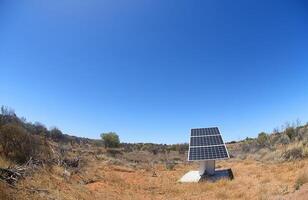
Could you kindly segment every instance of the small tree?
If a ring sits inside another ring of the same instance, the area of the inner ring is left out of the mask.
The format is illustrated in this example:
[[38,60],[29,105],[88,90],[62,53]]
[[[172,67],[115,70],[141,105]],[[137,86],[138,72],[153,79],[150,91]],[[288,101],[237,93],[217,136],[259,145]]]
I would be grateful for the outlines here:
[[119,137],[115,132],[109,132],[107,133],[102,133],[101,136],[102,139],[106,148],[113,148],[118,147],[120,146],[120,142]]
[[268,135],[264,132],[260,132],[262,133],[259,133],[257,140],[258,144],[261,146],[266,146],[266,145],[268,142]]
[[57,141],[61,140],[62,136],[63,138],[63,133],[57,128],[55,127],[50,130],[50,135],[53,140]]
[[294,128],[293,127],[289,127],[287,128],[286,128],[285,132],[287,136],[288,136],[290,140],[293,140],[296,136],[296,132]]
[[11,116],[15,116],[16,115],[14,110],[6,106],[1,106],[1,110],[0,108],[1,112],[0,113],[3,115]]

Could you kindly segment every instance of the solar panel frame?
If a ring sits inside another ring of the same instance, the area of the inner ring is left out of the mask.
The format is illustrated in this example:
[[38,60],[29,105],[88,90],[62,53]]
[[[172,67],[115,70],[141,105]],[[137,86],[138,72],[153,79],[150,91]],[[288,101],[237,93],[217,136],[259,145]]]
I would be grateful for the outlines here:
[[[191,134],[188,152],[188,161],[197,161],[216,160],[222,160],[230,158],[229,153],[224,142],[219,130],[218,127],[213,127],[209,128],[197,128],[191,129]],[[191,143],[192,138],[197,138],[197,140],[201,138],[207,137],[211,137],[213,136],[217,136],[221,138],[222,142],[222,144],[220,140],[215,145],[211,144],[211,145],[192,146]],[[205,152],[201,149],[210,149],[214,150],[211,152],[217,152],[215,153]],[[200,152],[203,152],[201,153],[197,156],[192,156],[193,154],[192,153],[197,151]],[[193,152],[191,153],[191,148]],[[207,155],[212,155],[210,156],[205,156]]]

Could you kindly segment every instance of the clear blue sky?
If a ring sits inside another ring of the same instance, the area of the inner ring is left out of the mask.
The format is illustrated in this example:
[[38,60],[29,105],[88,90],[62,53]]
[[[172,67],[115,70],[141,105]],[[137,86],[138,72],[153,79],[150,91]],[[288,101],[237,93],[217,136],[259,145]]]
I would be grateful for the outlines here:
[[308,2],[303,0],[227,1],[208,0],[196,1],[164,0],[89,0],[26,0],[22,1],[0,0],[0,104],[14,108],[19,116],[24,116],[30,121],[40,121],[48,127],[55,125],[66,133],[91,138],[98,138],[101,132],[116,131],[124,142],[146,142],[169,143],[188,142],[190,128],[199,127],[219,126],[226,141],[241,139],[247,136],[255,136],[262,131],[270,131],[288,121],[299,119],[303,122],[308,121]]

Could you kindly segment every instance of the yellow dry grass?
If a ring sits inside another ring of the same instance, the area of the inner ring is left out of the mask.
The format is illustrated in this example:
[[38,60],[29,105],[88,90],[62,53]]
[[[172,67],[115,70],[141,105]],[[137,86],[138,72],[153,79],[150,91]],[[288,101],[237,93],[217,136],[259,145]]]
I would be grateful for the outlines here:
[[[112,165],[100,160],[91,160],[85,168],[80,172],[67,177],[63,176],[63,168],[55,167],[49,170],[43,170],[20,182],[19,188],[34,188],[47,189],[49,192],[31,192],[26,190],[20,191],[17,195],[18,199],[46,199],[50,198],[71,200],[72,199],[83,199],[87,200],[98,199],[132,199],[136,200],[140,199],[144,200],[149,199],[241,199],[271,199],[287,197],[292,197],[298,177],[302,177],[302,174],[308,170],[308,160],[303,160],[291,162],[277,163],[265,163],[252,160],[240,160],[232,159],[227,161],[223,161],[216,163],[222,168],[232,168],[235,179],[231,181],[227,180],[223,180],[213,183],[192,183],[186,184],[177,182],[187,171],[197,169],[197,165],[193,164],[181,164],[176,166],[174,170],[167,170],[164,165],[154,165],[152,169],[133,169],[129,167]],[[153,177],[153,171],[157,173],[157,177]]]
[[307,165],[308,161],[299,161],[287,163],[272,164],[267,164],[250,160],[240,161],[232,160],[218,163],[223,167],[227,168],[232,167],[236,179],[231,181],[227,180],[222,180],[215,183],[185,184],[178,183],[177,180],[188,171],[197,167],[190,165],[178,165],[174,171],[169,171],[164,169],[159,165],[154,167],[159,177],[152,177],[152,172],[141,172],[137,171],[128,173],[119,171],[107,170],[104,171],[105,179],[99,182],[94,183],[87,185],[88,189],[92,191],[97,200],[101,198],[108,199],[267,199],[288,194],[294,192],[294,184],[298,175]]

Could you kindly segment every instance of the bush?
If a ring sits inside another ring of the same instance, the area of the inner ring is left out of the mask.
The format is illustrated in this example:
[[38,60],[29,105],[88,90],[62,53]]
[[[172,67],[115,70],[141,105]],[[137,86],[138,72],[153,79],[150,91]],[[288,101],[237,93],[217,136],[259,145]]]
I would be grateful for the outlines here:
[[243,142],[241,145],[241,149],[242,151],[247,153],[248,152],[250,151],[250,146],[248,142]]
[[262,132],[260,133],[259,134],[257,140],[258,144],[263,147],[267,145],[268,141],[268,135],[266,133]]
[[38,135],[46,136],[48,132],[47,128],[42,123],[36,122],[35,121],[34,128],[35,129],[34,133]]
[[35,136],[31,135],[23,128],[15,124],[8,124],[3,126],[0,130],[0,144],[2,147],[2,152],[5,157],[11,160],[21,164],[29,160],[31,157],[39,159],[43,159],[48,158],[50,154],[49,147],[46,142],[43,141],[39,136]]
[[10,116],[16,116],[15,111],[13,109],[6,106],[1,106],[0,113],[1,115]]
[[278,138],[277,143],[280,144],[284,144],[285,145],[290,143],[290,138],[285,134],[283,134]]
[[120,146],[120,142],[119,137],[115,132],[111,132],[107,133],[102,133],[101,136],[102,139],[106,148],[115,148]]
[[299,140],[304,140],[308,139],[308,128],[307,127],[303,127],[299,129],[298,132],[297,136]]
[[57,128],[52,128],[50,131],[50,135],[52,139],[56,141],[60,141],[63,137],[63,133]]
[[110,148],[108,149],[107,150],[107,154],[113,157],[116,157],[117,155],[121,155],[124,153],[120,150],[122,149],[116,149]]
[[166,165],[166,169],[170,170],[174,170],[174,169],[176,165],[177,164],[173,161],[167,161],[165,167]]
[[308,183],[308,175],[307,171],[305,171],[300,174],[299,175],[296,180],[294,187],[297,191],[303,184]]
[[159,149],[156,147],[152,147],[151,149],[150,147],[150,152],[154,154],[152,155],[157,155],[159,153]]
[[294,139],[296,136],[296,130],[292,127],[290,127],[286,129],[285,132],[287,136],[288,136],[290,140],[294,140]]
[[289,146],[287,150],[283,152],[282,157],[285,160],[293,160],[300,159],[304,157],[305,157],[304,152],[305,147],[304,147],[302,143],[298,143],[300,144],[296,144]]

